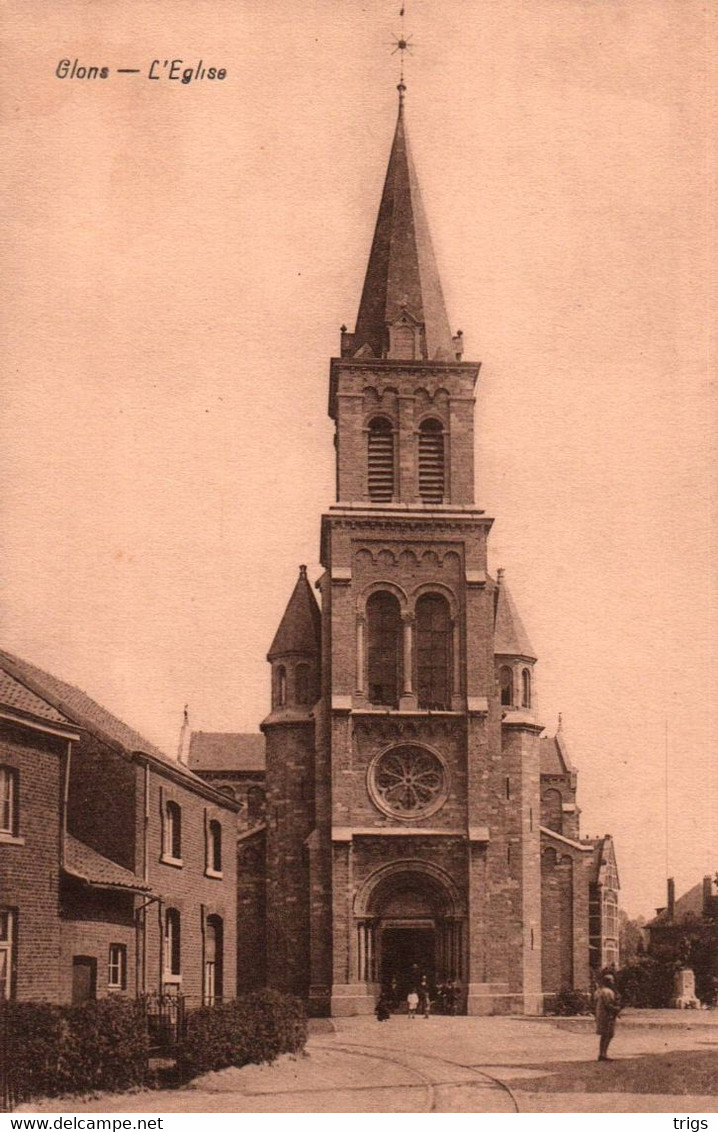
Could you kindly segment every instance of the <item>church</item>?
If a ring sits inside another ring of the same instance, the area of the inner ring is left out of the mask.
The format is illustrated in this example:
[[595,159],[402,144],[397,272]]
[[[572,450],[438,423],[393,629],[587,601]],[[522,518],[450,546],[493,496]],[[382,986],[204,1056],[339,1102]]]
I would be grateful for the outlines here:
[[474,419],[480,364],[466,359],[462,333],[451,329],[407,133],[402,80],[396,126],[354,332],[342,327],[338,355],[330,360],[329,414],[335,425],[336,498],[321,519],[319,603],[303,566],[270,649],[271,707],[258,735],[182,731],[180,758],[197,775],[238,803],[237,920],[238,990],[265,984],[301,995],[316,1016],[371,1013],[382,986],[394,985],[403,996],[419,978],[456,986],[460,1010],[469,1014],[542,1013],[547,997],[563,989],[589,990],[592,972],[617,961],[618,880],[612,838],[581,839],[575,774],[561,729],[548,738],[536,712],[536,656],[502,570],[493,578],[487,570],[487,544],[493,520],[475,505]]

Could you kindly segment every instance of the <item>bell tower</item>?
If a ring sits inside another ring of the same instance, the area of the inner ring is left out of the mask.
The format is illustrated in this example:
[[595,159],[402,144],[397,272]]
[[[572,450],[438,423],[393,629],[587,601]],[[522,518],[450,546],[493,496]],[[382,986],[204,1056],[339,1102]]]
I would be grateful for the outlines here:
[[331,361],[329,413],[335,424],[337,499],[322,520],[322,696],[316,708],[315,828],[308,842],[311,894],[311,1001],[315,1012],[370,1013],[382,984],[405,996],[414,983],[452,984],[459,1008],[474,1013],[537,1009],[540,996],[540,935],[539,826],[529,814],[534,781],[538,798],[538,726],[529,710],[515,712],[510,756],[502,750],[503,709],[496,674],[494,632],[498,599],[487,571],[487,539],[493,521],[474,506],[474,403],[480,363],[463,360],[463,334],[451,330],[407,134],[403,80],[394,137],[354,333],[342,327],[340,355]]

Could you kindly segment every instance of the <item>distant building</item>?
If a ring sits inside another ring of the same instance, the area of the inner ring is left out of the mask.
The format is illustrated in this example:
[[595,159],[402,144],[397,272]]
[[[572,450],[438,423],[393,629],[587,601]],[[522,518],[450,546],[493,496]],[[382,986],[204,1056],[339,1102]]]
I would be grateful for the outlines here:
[[79,690],[6,652],[0,652],[0,997],[77,1003],[111,994],[182,993],[190,1005],[234,996],[236,988],[236,803],[167,756]]
[[[715,880],[707,875],[679,898],[675,898],[675,881],[670,877],[667,882],[667,905],[658,909],[655,918],[646,924],[651,950],[657,950],[663,947],[677,947],[689,931],[701,925],[715,924],[718,929],[718,895],[713,890]],[[716,959],[718,963],[718,934],[716,940]]]

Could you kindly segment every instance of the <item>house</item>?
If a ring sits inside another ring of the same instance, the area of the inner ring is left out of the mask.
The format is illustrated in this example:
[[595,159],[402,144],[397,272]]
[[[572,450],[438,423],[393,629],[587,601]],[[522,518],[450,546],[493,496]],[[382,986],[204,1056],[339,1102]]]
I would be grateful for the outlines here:
[[196,1005],[236,994],[236,833],[238,804],[165,754],[78,689],[8,653],[0,651],[0,988],[4,997],[78,1003],[110,994],[173,993]]

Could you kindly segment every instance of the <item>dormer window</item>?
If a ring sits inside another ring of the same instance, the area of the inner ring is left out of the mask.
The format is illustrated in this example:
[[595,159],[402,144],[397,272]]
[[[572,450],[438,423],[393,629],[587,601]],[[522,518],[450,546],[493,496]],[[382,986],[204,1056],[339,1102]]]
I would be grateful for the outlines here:
[[394,436],[391,422],[387,418],[380,417],[372,420],[369,425],[368,436],[368,492],[370,500],[376,502],[390,502],[394,494]]
[[413,360],[416,356],[416,328],[407,322],[402,322],[390,328],[390,357],[402,360]]

